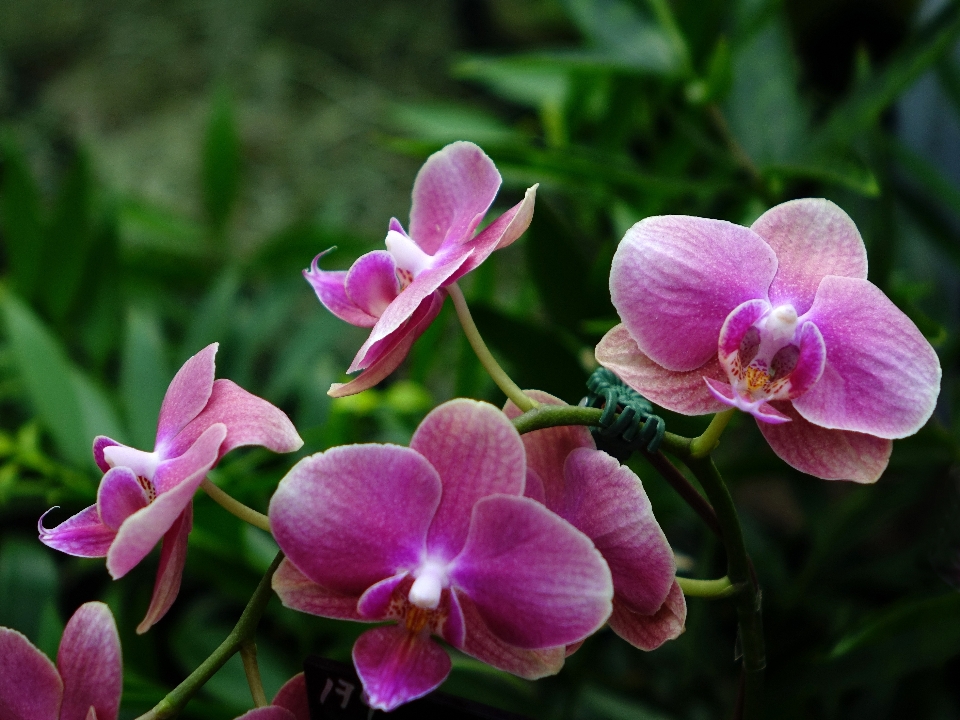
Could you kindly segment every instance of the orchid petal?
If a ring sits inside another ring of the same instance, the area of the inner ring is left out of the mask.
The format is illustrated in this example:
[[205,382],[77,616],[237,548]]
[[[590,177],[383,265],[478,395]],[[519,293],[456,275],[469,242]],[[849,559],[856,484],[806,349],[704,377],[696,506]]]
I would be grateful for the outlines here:
[[[566,494],[566,480],[564,474],[564,463],[569,453],[578,448],[589,448],[596,449],[596,445],[587,427],[571,425],[554,427],[526,433],[521,437],[526,453],[528,467],[534,471],[541,485],[544,498],[543,503],[549,509],[555,512],[564,505]],[[525,392],[530,398],[542,404],[561,406],[567,404],[557,398],[542,391],[532,390]],[[508,418],[516,418],[522,413],[512,402],[508,400],[503,411]],[[526,496],[539,499],[527,491]]]
[[322,304],[338,318],[358,327],[372,327],[376,324],[377,316],[372,315],[357,306],[346,294],[345,285],[348,271],[326,271],[319,268],[319,260],[333,248],[317,255],[313,260],[309,269],[303,271],[304,277],[311,286]]
[[308,700],[306,683],[304,673],[301,672],[290,679],[282,686],[273,699],[273,706],[285,708],[294,716],[294,720],[311,720]]
[[414,343],[439,313],[442,307],[444,296],[439,293],[434,293],[426,298],[406,325],[397,330],[393,335],[381,341],[383,345],[376,358],[359,376],[347,383],[333,383],[328,393],[332,397],[342,397],[355,394],[374,386],[394,371],[406,357]]
[[470,597],[489,628],[504,641],[528,649],[553,647],[578,641],[598,629],[610,614],[613,588],[609,569],[589,538],[541,505],[527,498],[498,495],[482,499],[474,506],[469,532],[462,552],[453,561],[449,574],[454,588]]
[[479,147],[472,143],[460,141],[448,145],[428,158],[418,173],[413,186],[410,222],[410,235],[427,254],[434,255],[444,246],[459,244],[468,240],[491,205],[501,184],[501,177],[492,161]]
[[97,509],[102,522],[114,531],[118,530],[124,520],[135,512],[149,504],[150,499],[134,472],[129,467],[114,467],[107,472],[101,480],[97,496]]
[[565,663],[565,648],[560,646],[535,650],[522,649],[505,642],[490,630],[473,601],[465,595],[457,594],[465,626],[465,636],[463,644],[456,646],[463,652],[489,665],[530,680],[534,680],[557,674]]
[[[236,447],[250,445],[258,445],[276,452],[292,452],[302,447],[303,442],[287,415],[271,403],[250,393],[229,380],[217,379],[214,384],[208,403],[201,413],[179,433],[170,446],[170,457],[179,455],[192,445],[201,434],[214,424],[221,423],[227,427],[227,435],[219,450],[217,459]],[[158,481],[157,486],[158,492],[165,492],[169,487]]]
[[759,423],[760,430],[776,454],[788,464],[802,472],[827,480],[848,480],[861,483],[874,483],[887,467],[892,447],[891,440],[862,433],[824,428],[805,420],[790,402],[776,402],[776,407],[793,420],[784,426]]
[[657,405],[685,415],[698,415],[715,413],[726,409],[727,405],[716,400],[703,384],[704,377],[726,382],[726,376],[715,354],[701,367],[685,372],[670,371],[656,363],[641,351],[624,324],[618,324],[605,335],[595,349],[597,362],[618,375],[623,382]]
[[719,381],[704,377],[703,379],[710,393],[719,401],[748,413],[764,423],[773,424],[789,423],[791,418],[780,412],[765,400],[751,401],[740,396],[729,383]]
[[349,620],[363,620],[357,610],[359,594],[343,594],[324,588],[308,578],[293,565],[288,559],[284,559],[275,573],[272,582],[272,587],[285,607],[303,612],[324,617]]
[[689,371],[701,367],[715,355],[720,328],[729,313],[744,301],[764,297],[777,268],[777,258],[768,244],[750,229],[722,221],[680,216],[663,216],[644,219],[629,229],[614,255],[610,278],[611,298],[621,318],[642,352],[658,364],[672,371]]
[[613,605],[613,612],[608,621],[611,628],[615,633],[632,645],[643,650],[652,651],[667,641],[677,638],[684,630],[687,611],[685,599],[679,585],[674,582],[666,599],[658,610],[652,614],[642,614],[634,611],[627,602],[615,595]]
[[120,643],[114,618],[106,605],[99,602],[89,602],[79,607],[65,627],[58,653],[57,664],[63,683],[63,698],[59,720],[85,720],[92,706],[99,720],[117,720],[122,691],[122,663]]
[[361,596],[356,605],[359,615],[366,620],[380,620],[387,617],[394,592],[405,581],[409,581],[407,591],[412,583],[409,573],[404,571],[370,586]]
[[53,663],[22,634],[9,628],[0,627],[0,716],[5,720],[57,720],[63,692],[63,683]]
[[185,565],[188,539],[192,524],[193,511],[190,503],[164,535],[160,559],[151,601],[144,619],[137,627],[137,634],[143,634],[163,618],[177,597],[181,583],[183,569]]
[[[301,720],[288,710],[284,708],[273,706],[265,706],[267,707],[256,708],[247,712],[238,717],[234,720]],[[309,720],[309,715],[306,719]]]
[[441,606],[447,610],[438,634],[454,647],[462,647],[466,639],[466,624],[459,597],[453,589],[445,589],[441,601]]
[[572,451],[566,458],[565,469],[567,491],[564,506],[556,512],[590,538],[610,568],[616,596],[625,600],[637,612],[650,616],[661,607],[675,580],[676,566],[673,553],[663,532],[653,514],[651,504],[638,477],[614,458],[598,450],[582,448]]
[[104,523],[101,519],[96,505],[87,508],[53,528],[47,529],[42,526],[43,516],[38,523],[39,540],[47,546],[73,556],[84,557],[102,557],[106,556],[116,536],[116,532]]
[[796,366],[788,376],[789,392],[785,399],[791,399],[805,394],[822,376],[827,356],[827,349],[822,335],[816,325],[810,321],[802,325],[799,335],[799,354]]
[[534,185],[526,191],[523,200],[491,223],[468,244],[474,250],[468,260],[445,284],[453,282],[477,267],[494,251],[502,249],[512,244],[527,230],[532,220],[535,204],[536,193],[538,185]]
[[439,474],[443,487],[441,500],[429,530],[427,543],[432,557],[444,561],[452,559],[462,548],[468,532],[471,510],[478,500],[493,494],[522,495],[525,484],[525,458],[524,447],[519,434],[510,421],[491,404],[465,399],[455,399],[436,408],[425,417],[411,439],[410,447],[426,458]]
[[107,436],[98,436],[94,439],[93,446],[93,453],[94,459],[99,468],[105,473],[109,471],[111,467],[106,461],[103,454],[104,448],[121,444]]
[[440,501],[441,481],[435,469],[418,453],[408,448],[388,445],[355,445],[334,448],[301,460],[280,482],[270,504],[269,514],[274,537],[286,555],[307,577],[325,587],[346,594],[364,592],[369,586],[402,570],[416,567],[423,551],[429,525]]
[[425,695],[440,685],[449,674],[452,664],[447,653],[426,634],[413,634],[398,626],[385,626],[368,630],[359,637],[353,649],[353,661],[363,685],[367,703],[370,707],[388,712],[400,705]]
[[173,525],[192,500],[193,496],[206,474],[216,461],[218,450],[226,435],[226,427],[220,423],[209,427],[183,455],[165,462],[158,468],[156,485],[170,489],[159,494],[152,503],[128,517],[119,530],[107,556],[107,568],[114,580],[123,576],[146,556]]
[[353,263],[346,276],[344,286],[347,297],[360,309],[371,316],[378,318],[400,292],[400,285],[397,275],[397,267],[392,255],[384,249],[364,254]]
[[530,498],[543,505],[546,505],[546,495],[543,481],[536,471],[529,467],[527,467],[526,482],[524,492],[524,496]]
[[734,365],[740,349],[742,341],[747,332],[771,307],[770,303],[764,299],[756,299],[746,301],[732,310],[725,320],[720,330],[718,341],[718,355],[722,366],[728,374],[734,372]]
[[891,439],[905,437],[918,431],[933,413],[940,387],[941,369],[936,353],[914,324],[877,287],[865,280],[828,276],[821,283],[814,302],[806,318],[814,322],[822,335],[827,351],[826,366],[820,379],[807,393],[793,400],[794,406],[806,420],[826,428],[859,432]]
[[835,204],[825,199],[806,198],[782,203],[767,211],[752,224],[751,229],[763,238],[775,252],[779,262],[776,274],[770,286],[769,297],[774,305],[790,303],[800,315],[808,311],[822,279],[828,275],[867,279],[867,257],[865,247],[859,232],[850,217]]
[[215,369],[215,358],[219,343],[212,343],[186,361],[174,377],[167,389],[161,408],[158,421],[157,446],[164,444],[171,439],[203,410],[212,392]]

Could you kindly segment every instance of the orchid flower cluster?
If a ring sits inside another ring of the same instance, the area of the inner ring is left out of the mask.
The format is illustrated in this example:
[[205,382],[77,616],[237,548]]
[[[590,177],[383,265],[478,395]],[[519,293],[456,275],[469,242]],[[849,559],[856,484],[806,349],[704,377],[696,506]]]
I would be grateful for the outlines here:
[[[329,390],[336,397],[362,392],[394,372],[450,294],[470,342],[508,400],[504,408],[460,398],[436,406],[416,429],[408,446],[369,444],[336,447],[299,459],[277,486],[266,518],[223,495],[206,477],[227,452],[247,444],[291,454],[304,444],[283,411],[215,374],[216,343],[191,356],[172,380],[162,404],[153,451],[133,449],[104,436],[93,439],[93,457],[103,473],[95,504],[53,527],[38,523],[41,542],[68,555],[106,558],[106,570],[117,581],[162,544],[152,601],[137,632],[148,632],[174,605],[186,560],[194,494],[202,487],[230,511],[272,532],[281,552],[248,608],[234,644],[217,652],[245,651],[271,588],[287,608],[315,615],[377,625],[358,636],[352,655],[369,706],[388,711],[436,689],[451,671],[451,656],[432,637],[487,664],[530,680],[555,674],[588,637],[606,625],[633,647],[650,651],[684,632],[687,594],[730,597],[737,603],[748,695],[763,664],[758,595],[734,510],[710,454],[733,408],[751,414],[777,456],[805,473],[824,479],[874,483],[886,468],[893,440],[915,433],[933,414],[941,370],[935,352],[911,321],[868,280],[864,243],[849,216],[827,200],[797,199],[772,208],[748,228],[717,220],[680,216],[647,218],[628,230],[613,259],[609,290],[620,321],[596,347],[596,360],[653,403],[686,415],[716,414],[706,432],[694,440],[667,434],[664,448],[688,466],[706,492],[694,506],[719,531],[728,555],[729,577],[710,582],[678,578],[676,559],[637,474],[598,448],[588,427],[599,423],[600,410],[573,406],[538,390],[520,391],[482,343],[456,282],[496,251],[516,242],[532,221],[537,185],[529,188],[521,202],[478,231],[500,188],[500,174],[479,146],[459,141],[430,156],[414,181],[409,233],[392,218],[385,247],[362,256],[346,272],[321,269],[322,251],[303,274],[322,304],[339,319],[372,331],[348,370],[360,375]],[[55,666],[18,632],[0,628],[0,717],[27,720],[114,720],[118,713],[122,672],[117,631],[107,606],[88,602],[67,624]],[[309,716],[303,675],[290,679],[269,707],[253,672],[250,685],[258,707],[242,717],[254,720],[306,720]],[[176,697],[149,717],[170,717],[204,681],[190,676]],[[647,454],[670,483],[688,482],[665,455]]]

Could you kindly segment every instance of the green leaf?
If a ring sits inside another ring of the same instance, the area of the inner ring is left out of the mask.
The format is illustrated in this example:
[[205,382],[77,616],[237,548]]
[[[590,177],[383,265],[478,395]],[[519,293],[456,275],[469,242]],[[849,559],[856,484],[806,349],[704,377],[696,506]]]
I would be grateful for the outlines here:
[[120,378],[121,393],[127,422],[133,444],[140,448],[152,448],[155,441],[158,415],[166,389],[171,377],[166,361],[166,349],[159,321],[154,315],[146,311],[131,308],[127,316],[127,330],[121,357]]
[[658,712],[646,705],[619,697],[602,688],[594,686],[586,686],[581,693],[575,707],[573,715],[574,720],[669,720],[669,716]]
[[[6,537],[0,546],[0,625],[20,631],[36,644],[44,634],[44,644],[49,646],[52,633],[56,632],[56,598],[58,590],[58,576],[52,556],[52,552],[35,541],[14,537]],[[59,638],[58,634],[53,649],[55,653]]]
[[233,269],[225,271],[212,287],[194,316],[187,330],[186,337],[181,354],[183,361],[211,343],[222,341],[226,335],[236,307],[236,300],[240,286],[239,274]]
[[78,292],[92,250],[94,235],[92,231],[92,182],[88,160],[81,150],[75,157],[62,184],[44,245],[43,260],[44,275],[56,281],[45,282],[43,288],[43,299],[50,316],[59,322],[66,317]]
[[520,140],[519,134],[514,130],[494,116],[480,110],[459,105],[413,103],[395,105],[391,113],[394,124],[404,132],[412,136],[440,143],[448,143],[458,140],[467,140],[482,145],[493,142],[498,143]]
[[4,138],[1,147],[3,155],[3,182],[0,188],[0,221],[2,225],[4,242],[15,287],[24,298],[34,299],[39,278],[44,240],[42,208],[40,194],[31,172],[19,148],[11,138]]
[[203,186],[205,207],[212,226],[216,233],[222,233],[239,193],[241,166],[241,149],[232,104],[227,92],[220,92],[215,99],[208,125],[204,144],[203,161]]
[[500,58],[470,57],[455,64],[452,71],[455,77],[481,83],[501,97],[516,103],[537,109],[545,107],[562,107],[569,91],[569,79],[566,70],[541,58],[519,57]]

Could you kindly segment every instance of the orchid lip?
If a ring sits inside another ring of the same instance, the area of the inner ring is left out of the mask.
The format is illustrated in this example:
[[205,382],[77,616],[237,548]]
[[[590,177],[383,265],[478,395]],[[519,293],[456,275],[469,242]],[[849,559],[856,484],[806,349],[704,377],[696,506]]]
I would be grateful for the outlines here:
[[127,466],[138,476],[152,481],[162,459],[159,452],[147,452],[120,445],[114,445],[104,448],[103,452],[105,460],[110,467]]

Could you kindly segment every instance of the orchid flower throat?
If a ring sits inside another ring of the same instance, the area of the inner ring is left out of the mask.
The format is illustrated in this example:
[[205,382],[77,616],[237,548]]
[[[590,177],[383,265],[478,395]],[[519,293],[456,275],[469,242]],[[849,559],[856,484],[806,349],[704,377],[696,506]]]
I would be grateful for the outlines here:
[[792,399],[806,392],[819,378],[823,371],[826,353],[820,332],[813,323],[798,315],[792,304],[784,304],[772,308],[764,301],[748,301],[733,311],[727,319],[721,332],[719,358],[737,395],[748,403]]
[[153,502],[157,496],[157,491],[154,480],[157,469],[161,461],[161,457],[159,451],[147,452],[136,449],[119,445],[105,447],[103,453],[104,459],[110,467],[129,467],[137,477],[137,481],[143,490],[148,502]]
[[447,619],[449,612],[448,603],[442,601],[444,592],[450,586],[447,574],[448,564],[426,560],[412,572],[413,584],[403,583],[395,590],[391,599],[387,616],[396,620],[404,626],[408,632],[415,634],[428,631],[432,634],[439,634]]
[[414,280],[419,274],[433,265],[434,257],[425,252],[408,236],[396,230],[389,230],[385,240],[386,248],[393,258],[397,268],[397,276],[402,290]]

